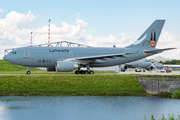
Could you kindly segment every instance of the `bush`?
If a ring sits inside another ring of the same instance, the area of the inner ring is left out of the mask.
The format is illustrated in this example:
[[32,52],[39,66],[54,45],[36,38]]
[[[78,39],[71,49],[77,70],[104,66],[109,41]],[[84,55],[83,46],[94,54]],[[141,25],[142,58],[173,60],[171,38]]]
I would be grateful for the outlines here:
[[179,94],[178,91],[173,91],[171,97],[171,98],[175,98],[178,99],[179,98]]

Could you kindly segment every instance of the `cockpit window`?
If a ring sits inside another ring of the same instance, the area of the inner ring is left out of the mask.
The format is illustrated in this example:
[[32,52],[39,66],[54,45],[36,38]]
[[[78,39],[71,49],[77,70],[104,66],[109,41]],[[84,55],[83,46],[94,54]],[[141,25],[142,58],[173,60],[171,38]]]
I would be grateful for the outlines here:
[[17,52],[13,51],[8,54],[17,54],[15,53]]

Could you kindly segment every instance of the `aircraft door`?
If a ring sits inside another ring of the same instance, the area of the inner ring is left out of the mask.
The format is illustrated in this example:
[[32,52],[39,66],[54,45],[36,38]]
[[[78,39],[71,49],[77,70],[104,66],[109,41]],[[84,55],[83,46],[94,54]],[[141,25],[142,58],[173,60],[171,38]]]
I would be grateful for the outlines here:
[[69,54],[69,58],[73,58],[73,52],[70,51]]
[[29,58],[29,49],[25,50],[24,49],[24,53],[23,58],[27,58],[25,59]]
[[[126,59],[130,58],[130,54],[126,54],[128,55],[125,55]],[[125,53],[130,53],[130,50],[125,50]]]

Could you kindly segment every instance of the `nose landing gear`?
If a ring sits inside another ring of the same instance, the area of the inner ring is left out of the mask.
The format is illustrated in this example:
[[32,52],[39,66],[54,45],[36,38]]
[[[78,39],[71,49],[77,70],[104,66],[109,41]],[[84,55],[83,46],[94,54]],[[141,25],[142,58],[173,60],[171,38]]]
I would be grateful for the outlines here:
[[26,74],[29,75],[32,73],[29,71],[27,71]]
[[26,74],[29,75],[32,73],[29,71],[29,67],[27,67],[27,71]]

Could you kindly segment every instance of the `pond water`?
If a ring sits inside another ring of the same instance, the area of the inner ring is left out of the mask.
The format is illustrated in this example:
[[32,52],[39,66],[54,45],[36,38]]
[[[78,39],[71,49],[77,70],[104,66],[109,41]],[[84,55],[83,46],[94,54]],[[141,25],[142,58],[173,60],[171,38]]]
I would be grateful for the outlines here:
[[168,114],[174,114],[175,116],[180,115],[180,100],[174,99],[168,99],[152,97],[139,97],[119,96],[115,97],[111,96],[25,96],[4,96],[0,98],[0,120],[111,120],[140,120],[144,118],[150,119],[152,114],[158,120],[163,115],[168,118]]

